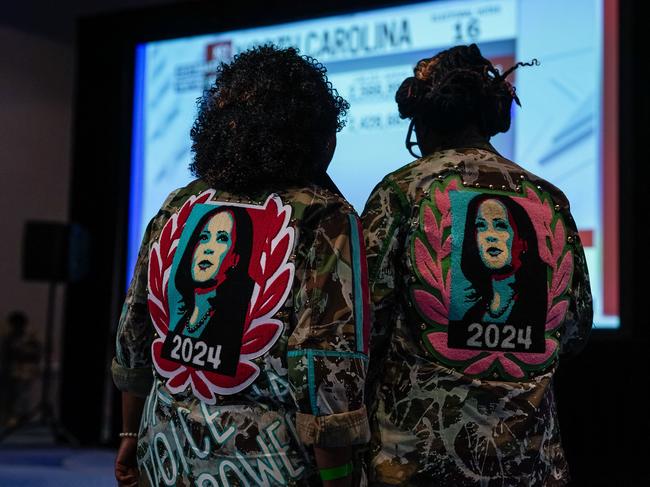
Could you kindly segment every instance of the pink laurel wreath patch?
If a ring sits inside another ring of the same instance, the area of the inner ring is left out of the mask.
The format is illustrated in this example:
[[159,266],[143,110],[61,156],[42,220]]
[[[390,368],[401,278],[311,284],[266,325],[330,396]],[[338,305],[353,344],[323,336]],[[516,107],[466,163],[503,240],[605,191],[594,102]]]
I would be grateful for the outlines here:
[[549,197],[541,197],[533,185],[524,183],[524,197],[517,197],[517,203],[523,207],[529,215],[534,215],[533,224],[537,237],[540,257],[551,269],[552,275],[548,283],[546,320],[545,327],[545,351],[541,353],[522,353],[455,348],[448,347],[448,335],[451,289],[451,269],[444,264],[450,260],[452,248],[450,191],[458,190],[460,182],[455,176],[444,183],[434,183],[430,205],[426,203],[420,221],[421,234],[417,234],[413,243],[412,258],[426,289],[417,288],[413,290],[414,305],[418,311],[435,329],[423,332],[424,340],[434,354],[465,374],[480,377],[485,375],[498,363],[509,378],[520,379],[526,377],[525,371],[543,369],[557,356],[559,344],[553,333],[563,324],[569,304],[566,293],[573,270],[573,252],[566,245],[566,233],[563,221],[554,213]]
[[255,281],[245,321],[240,358],[235,376],[231,377],[205,370],[200,370],[163,358],[161,354],[164,341],[169,331],[170,321],[168,286],[173,261],[184,226],[194,206],[198,204],[218,204],[211,201],[215,194],[215,190],[208,190],[200,194],[189,198],[177,213],[167,221],[158,240],[151,248],[148,272],[149,291],[148,298],[148,309],[158,336],[151,345],[154,365],[158,373],[166,379],[166,386],[173,393],[181,392],[190,387],[197,398],[209,404],[215,404],[216,394],[227,395],[238,393],[250,385],[260,374],[259,367],[252,361],[269,351],[283,332],[283,322],[273,317],[284,303],[290,291],[294,276],[294,265],[289,261],[294,241],[294,230],[289,226],[291,207],[284,204],[278,196],[270,195],[262,206],[244,205],[250,215],[255,233],[248,275]]

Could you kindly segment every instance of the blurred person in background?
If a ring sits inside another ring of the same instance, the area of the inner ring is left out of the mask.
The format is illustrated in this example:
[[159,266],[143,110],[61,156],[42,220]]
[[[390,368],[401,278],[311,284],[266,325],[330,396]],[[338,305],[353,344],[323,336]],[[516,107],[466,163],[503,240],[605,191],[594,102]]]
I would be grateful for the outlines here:
[[2,390],[0,397],[0,425],[10,427],[15,424],[20,416],[30,409],[32,401],[31,394],[33,385],[40,375],[41,346],[34,334],[28,330],[28,319],[25,313],[21,311],[12,311],[7,318],[8,330],[1,340],[0,351],[0,386]]

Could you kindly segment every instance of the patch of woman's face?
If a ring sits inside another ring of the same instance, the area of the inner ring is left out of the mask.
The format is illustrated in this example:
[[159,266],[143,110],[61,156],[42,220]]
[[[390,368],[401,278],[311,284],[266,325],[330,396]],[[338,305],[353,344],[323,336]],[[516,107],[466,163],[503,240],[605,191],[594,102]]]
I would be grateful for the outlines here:
[[232,215],[227,212],[222,212],[214,215],[210,218],[202,230],[199,237],[199,241],[194,251],[192,262],[192,277],[195,282],[205,282],[216,278],[224,259],[228,254],[232,247],[232,233],[234,222]]
[[482,202],[478,208],[477,215],[475,222],[477,244],[480,256],[482,261],[488,269],[497,270],[511,264],[512,258],[512,244],[514,235],[514,231],[508,217],[508,212],[506,208],[500,201],[493,199],[489,199]]

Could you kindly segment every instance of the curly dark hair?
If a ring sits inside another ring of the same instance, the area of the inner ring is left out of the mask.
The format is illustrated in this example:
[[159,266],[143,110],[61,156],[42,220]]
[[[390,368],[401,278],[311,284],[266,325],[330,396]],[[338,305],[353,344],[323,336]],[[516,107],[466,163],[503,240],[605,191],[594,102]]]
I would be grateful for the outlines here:
[[191,132],[194,159],[190,166],[191,172],[214,187],[228,191],[249,193],[264,187],[281,187],[313,181],[318,164],[326,152],[328,139],[343,127],[349,105],[336,91],[326,77],[326,68],[312,57],[301,56],[295,48],[280,49],[272,45],[264,45],[241,53],[229,64],[222,63],[218,69],[215,84],[198,100],[199,112]]
[[536,58],[530,63],[519,62],[503,73],[499,72],[489,60],[483,57],[477,44],[456,46],[441,52],[430,58],[420,60],[414,68],[414,76],[404,79],[395,96],[401,118],[411,118],[438,132],[446,134],[458,131],[472,124],[476,125],[482,135],[489,137],[509,129],[511,121],[510,111],[513,99],[520,106],[514,87],[506,80],[507,76],[520,66],[538,65]]

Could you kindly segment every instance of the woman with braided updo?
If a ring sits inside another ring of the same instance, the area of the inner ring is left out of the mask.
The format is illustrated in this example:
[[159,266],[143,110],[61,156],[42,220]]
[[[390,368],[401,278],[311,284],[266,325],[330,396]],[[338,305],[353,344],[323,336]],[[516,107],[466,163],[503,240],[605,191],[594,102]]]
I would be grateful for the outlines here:
[[416,63],[413,76],[403,81],[395,96],[401,118],[411,119],[405,145],[416,160],[385,177],[371,194],[362,216],[368,256],[371,299],[374,309],[367,395],[372,433],[369,466],[371,485],[536,486],[564,485],[569,481],[568,468],[561,444],[554,397],[551,384],[560,354],[574,354],[582,348],[592,324],[592,304],[584,254],[566,197],[559,189],[500,155],[490,143],[491,137],[510,128],[512,103],[521,104],[508,77],[517,67],[536,65],[538,61],[519,63],[502,73],[473,45],[453,47]]
[[[414,70],[414,76],[403,81],[395,96],[401,118],[411,118],[409,136],[414,127],[418,143],[423,154],[432,153],[438,148],[452,146],[470,141],[487,143],[491,137],[510,128],[512,102],[520,104],[514,88],[506,78],[518,67],[538,64],[536,59],[529,63],[518,63],[503,73],[499,72],[490,61],[482,56],[478,47],[474,44],[468,46],[458,46],[442,52],[431,58],[419,60]],[[407,144],[410,152],[414,144],[408,139]]]

